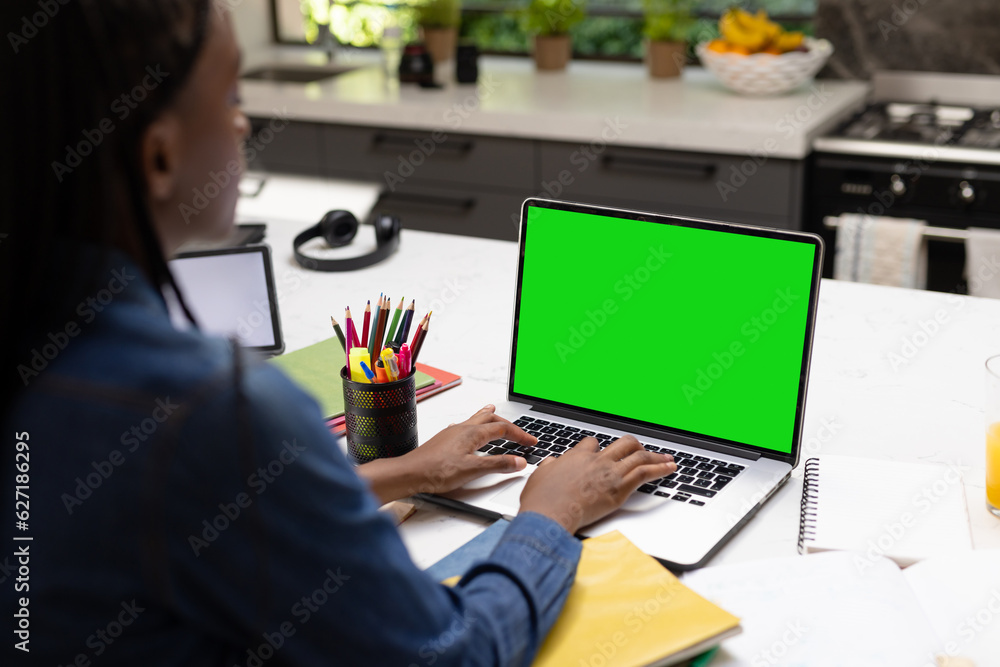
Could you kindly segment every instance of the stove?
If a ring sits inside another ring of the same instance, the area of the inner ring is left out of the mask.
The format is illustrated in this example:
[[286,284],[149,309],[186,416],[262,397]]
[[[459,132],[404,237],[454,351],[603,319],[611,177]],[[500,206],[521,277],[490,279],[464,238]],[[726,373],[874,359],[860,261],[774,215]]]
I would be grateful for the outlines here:
[[818,151],[832,153],[907,158],[933,157],[937,161],[965,164],[971,163],[1000,165],[1000,107],[980,108],[942,104],[935,102],[906,103],[902,102],[874,102],[830,135],[816,139],[812,147]]
[[824,276],[831,276],[835,243],[834,220],[842,213],[924,219],[928,224],[928,289],[964,293],[964,230],[969,227],[1000,228],[1000,76],[960,75],[887,72],[874,77],[872,102],[827,135],[814,139],[808,170],[804,227],[825,237],[828,247]]

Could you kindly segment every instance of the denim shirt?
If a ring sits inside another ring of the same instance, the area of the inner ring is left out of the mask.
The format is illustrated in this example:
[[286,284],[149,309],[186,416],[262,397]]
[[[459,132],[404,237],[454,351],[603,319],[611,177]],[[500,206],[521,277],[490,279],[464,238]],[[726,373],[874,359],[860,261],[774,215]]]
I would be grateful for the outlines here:
[[[119,260],[63,329],[54,330],[32,364],[19,369],[28,386],[6,416],[3,513],[6,537],[0,563],[4,614],[9,618],[28,599],[30,653],[15,651],[15,664],[78,665],[216,665],[248,667],[267,665],[521,665],[530,663],[565,602],[580,553],[580,544],[553,520],[530,512],[517,517],[489,558],[472,567],[453,589],[432,580],[412,563],[393,523],[378,511],[378,502],[354,471],[326,427],[316,403],[273,366],[235,356],[228,342],[172,327],[161,295],[131,263]],[[14,528],[13,465],[15,439],[28,443],[30,516],[25,530]],[[17,585],[19,563],[27,559],[30,575]]]

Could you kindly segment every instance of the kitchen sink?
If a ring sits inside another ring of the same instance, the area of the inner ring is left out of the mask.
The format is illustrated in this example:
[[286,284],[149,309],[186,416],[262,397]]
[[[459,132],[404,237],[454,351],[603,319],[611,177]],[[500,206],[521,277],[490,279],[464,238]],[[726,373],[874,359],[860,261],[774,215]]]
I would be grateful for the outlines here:
[[309,83],[328,79],[358,69],[358,66],[339,66],[333,65],[319,66],[297,65],[270,65],[252,69],[243,74],[242,78],[246,79],[281,82],[302,83]]

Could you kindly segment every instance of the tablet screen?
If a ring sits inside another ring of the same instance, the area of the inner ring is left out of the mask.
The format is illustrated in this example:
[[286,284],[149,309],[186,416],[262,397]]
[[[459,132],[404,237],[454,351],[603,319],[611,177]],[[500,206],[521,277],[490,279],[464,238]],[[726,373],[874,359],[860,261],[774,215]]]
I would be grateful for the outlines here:
[[[241,247],[182,253],[170,262],[170,268],[187,304],[202,330],[207,334],[235,338],[243,346],[277,354],[283,347],[269,249],[265,244]],[[176,326],[183,326],[186,320],[177,305],[172,303],[171,317]]]

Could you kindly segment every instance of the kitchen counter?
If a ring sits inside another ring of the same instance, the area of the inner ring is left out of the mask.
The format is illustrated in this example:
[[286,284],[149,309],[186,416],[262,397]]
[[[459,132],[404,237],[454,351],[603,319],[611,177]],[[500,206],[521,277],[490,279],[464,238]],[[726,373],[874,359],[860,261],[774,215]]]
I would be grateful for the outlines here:
[[[377,52],[342,51],[336,64],[359,68],[318,83],[303,84],[242,80],[243,109],[249,116],[264,117],[279,115],[290,120],[313,122],[585,143],[609,141],[618,145],[695,152],[801,159],[810,153],[812,139],[838,123],[865,102],[869,89],[867,83],[852,81],[817,81],[786,96],[767,98],[742,97],[725,89],[711,73],[699,67],[687,67],[681,80],[652,80],[641,64],[573,61],[564,73],[538,73],[529,58],[481,57],[478,85],[447,84],[441,89],[422,89],[413,84],[402,85],[386,76]],[[246,68],[273,62],[301,62],[319,57],[318,53],[284,49],[256,54]]]

